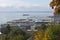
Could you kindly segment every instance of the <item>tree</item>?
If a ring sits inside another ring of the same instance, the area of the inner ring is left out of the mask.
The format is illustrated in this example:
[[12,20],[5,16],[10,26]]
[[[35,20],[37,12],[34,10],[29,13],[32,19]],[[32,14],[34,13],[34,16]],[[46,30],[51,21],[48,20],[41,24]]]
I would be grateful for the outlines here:
[[5,29],[2,33],[4,33],[6,36],[5,40],[9,40],[9,34],[11,30],[11,28],[9,24],[5,24],[7,25]]
[[51,6],[53,10],[54,6],[55,8],[54,14],[55,16],[60,13],[60,0],[52,0],[51,4],[50,2],[50,8]]
[[41,29],[45,31],[47,28],[47,26],[45,24],[41,24]]
[[[30,34],[28,34],[24,31],[19,28],[18,26],[16,27],[10,27],[10,25],[8,24],[4,25],[6,26],[0,31],[3,33],[0,39],[3,40],[27,40],[30,36]],[[3,37],[2,38],[2,36],[3,36]]]
[[[3,34],[7,34],[10,33],[11,29],[10,25],[9,24],[5,24],[1,31]],[[6,26],[5,27],[5,25],[6,25]]]

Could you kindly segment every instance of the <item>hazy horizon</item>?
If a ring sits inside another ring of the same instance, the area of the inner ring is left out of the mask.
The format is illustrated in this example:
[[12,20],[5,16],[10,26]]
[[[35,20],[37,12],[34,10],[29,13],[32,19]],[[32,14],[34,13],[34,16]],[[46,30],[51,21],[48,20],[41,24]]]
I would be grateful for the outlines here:
[[[51,11],[30,11],[32,12],[26,11],[27,12],[23,11],[21,12],[20,10],[19,12],[13,11],[12,12],[10,11],[11,12],[6,11],[4,12],[0,12],[0,24],[3,23],[7,23],[5,22],[10,21],[23,18],[32,17],[36,16],[39,17],[37,16],[44,17],[49,16],[53,16],[53,11],[49,12]],[[23,16],[23,14],[28,14],[30,16]]]
[[[22,15],[27,12],[26,11],[28,12],[27,14],[29,14],[29,16],[43,16],[44,17],[44,16],[52,16],[53,15],[53,10],[50,8],[49,4],[51,2],[51,0],[0,0],[0,23],[3,23],[9,20],[14,20],[14,19],[23,18]],[[36,12],[31,12],[31,11],[36,11]],[[39,11],[42,11],[42,12],[39,12]],[[44,11],[47,11],[47,12],[44,12]],[[20,11],[22,11],[22,13]],[[29,12],[30,11],[30,12]],[[38,11],[38,12],[37,11]],[[43,12],[43,13],[42,13]],[[49,13],[50,12],[50,13]]]

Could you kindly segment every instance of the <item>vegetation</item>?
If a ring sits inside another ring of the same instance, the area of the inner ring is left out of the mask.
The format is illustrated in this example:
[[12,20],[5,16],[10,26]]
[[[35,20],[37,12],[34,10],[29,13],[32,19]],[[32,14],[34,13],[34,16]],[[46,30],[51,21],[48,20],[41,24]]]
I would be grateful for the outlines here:
[[60,40],[60,25],[52,24],[47,26],[49,27],[45,29],[45,33],[43,29],[38,30],[34,36],[34,40]]
[[[45,24],[42,24],[40,29],[32,35],[34,35],[34,40],[60,40],[60,25],[58,24],[51,24],[46,26]],[[4,34],[0,35],[0,40],[27,40],[30,36],[30,35],[26,33],[18,27],[10,27],[10,25],[8,24],[7,23],[6,28],[4,28],[1,32]]]
[[[60,40],[60,24],[52,24],[47,26],[44,24],[42,24],[40,29],[35,33],[33,34],[34,36],[34,40]],[[1,29],[2,34],[0,36],[0,40],[26,40],[31,36],[25,32],[18,27],[10,27],[10,25],[8,24],[5,24],[1,26],[5,26]],[[52,9],[55,8],[54,16],[55,14],[55,16],[60,13],[60,0],[54,0],[50,3],[50,7],[52,7]]]
[[[34,36],[34,40],[60,40],[60,25],[59,24],[51,23],[51,24],[46,26],[45,24],[42,24],[39,30],[33,34]],[[1,36],[0,34],[0,40],[26,40],[31,36],[25,32],[18,27],[10,27],[9,23],[8,25],[7,23],[6,27],[1,30],[2,34]]]
[[60,40],[60,25],[53,25],[48,28],[47,29],[45,33],[45,38],[44,36],[45,40]]
[[48,28],[47,25],[43,24],[42,23],[40,28],[44,31]]
[[[34,36],[34,40],[60,40],[60,24],[56,24],[55,23],[51,24],[47,26],[43,24],[41,26],[40,30],[37,31]],[[50,2],[50,8],[51,6],[53,10],[55,7],[54,16],[57,16],[55,15],[60,14],[60,0],[52,0],[51,4]],[[45,31],[44,32],[44,30],[45,30]]]
[[42,40],[43,34],[43,30],[41,29],[37,31],[34,35],[34,40]]
[[3,24],[5,25],[4,29],[3,27],[1,31],[2,33],[1,37],[0,35],[0,40],[26,40],[31,36],[25,32],[18,27],[10,27],[10,25],[8,24]]
[[52,0],[51,4],[50,2],[50,7],[52,7],[52,10],[55,6],[55,10],[54,14],[55,16],[60,13],[60,0]]

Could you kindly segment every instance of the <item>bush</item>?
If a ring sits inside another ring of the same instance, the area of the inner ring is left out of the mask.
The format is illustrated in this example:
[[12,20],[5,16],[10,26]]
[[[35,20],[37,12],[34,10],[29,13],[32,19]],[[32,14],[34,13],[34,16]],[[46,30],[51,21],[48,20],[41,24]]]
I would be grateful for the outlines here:
[[[2,35],[0,37],[1,40],[26,40],[31,36],[24,31],[22,30],[17,26],[18,27],[10,27],[9,23],[8,25],[7,23],[5,27],[5,24],[3,29],[2,27],[1,33],[2,31]],[[4,35],[5,35],[5,36],[4,37]]]
[[47,29],[44,36],[44,40],[60,40],[60,25],[53,25],[48,28]]

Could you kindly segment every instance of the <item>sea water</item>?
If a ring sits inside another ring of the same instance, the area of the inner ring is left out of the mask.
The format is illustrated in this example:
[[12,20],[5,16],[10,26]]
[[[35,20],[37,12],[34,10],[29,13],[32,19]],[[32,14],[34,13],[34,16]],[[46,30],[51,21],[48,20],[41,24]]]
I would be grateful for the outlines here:
[[[53,16],[53,12],[51,11],[3,11],[5,12],[0,12],[0,23],[5,23],[5,22],[13,20],[18,19],[24,18],[38,16],[36,17],[43,16],[41,17],[49,16]],[[24,16],[22,15],[27,14],[29,15]]]

